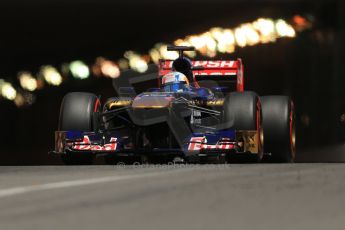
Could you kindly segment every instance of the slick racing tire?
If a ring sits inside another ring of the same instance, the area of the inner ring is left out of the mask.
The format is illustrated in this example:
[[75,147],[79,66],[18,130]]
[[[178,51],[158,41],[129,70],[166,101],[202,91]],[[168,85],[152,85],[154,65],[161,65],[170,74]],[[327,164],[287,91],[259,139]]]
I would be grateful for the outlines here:
[[224,102],[223,128],[237,130],[241,131],[250,130],[256,130],[259,134],[258,142],[259,146],[258,157],[259,162],[263,156],[263,146],[261,120],[261,104],[259,96],[255,92],[247,91],[242,92],[233,92],[227,95]]
[[296,156],[295,139],[295,116],[294,105],[292,101],[286,96],[265,96],[261,97],[262,111],[262,125],[264,132],[264,139],[265,153],[269,153],[272,155],[268,158],[272,162],[285,163],[289,163],[294,161]]
[[[68,93],[63,99],[60,110],[59,125],[59,131],[96,131],[98,127],[97,126],[97,122],[95,122],[94,115],[95,112],[99,112],[101,108],[99,100],[96,95],[90,93],[78,92],[74,92],[72,93]],[[85,154],[85,153],[78,155],[74,153],[67,152],[65,155],[62,155],[62,159],[64,163],[68,165],[91,164],[93,163],[94,157],[90,154]]]

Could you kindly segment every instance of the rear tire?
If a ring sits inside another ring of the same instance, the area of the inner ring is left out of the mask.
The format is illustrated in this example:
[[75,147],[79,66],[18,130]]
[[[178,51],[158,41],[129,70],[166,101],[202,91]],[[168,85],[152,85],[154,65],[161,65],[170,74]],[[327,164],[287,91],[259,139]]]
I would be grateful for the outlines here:
[[264,132],[264,144],[266,153],[271,153],[269,160],[273,162],[284,163],[289,163],[294,161],[296,153],[295,146],[295,115],[293,102],[286,96],[264,96],[266,97],[261,97],[263,121],[262,120],[262,125]]
[[[98,127],[97,128],[97,123],[94,118],[94,113],[100,111],[100,102],[96,95],[90,93],[76,92],[68,93],[63,99],[60,110],[59,125],[59,131],[96,131]],[[61,156],[63,162],[67,165],[81,165],[92,164],[94,159],[93,155],[84,153],[76,155],[75,153],[66,152],[66,154]]]

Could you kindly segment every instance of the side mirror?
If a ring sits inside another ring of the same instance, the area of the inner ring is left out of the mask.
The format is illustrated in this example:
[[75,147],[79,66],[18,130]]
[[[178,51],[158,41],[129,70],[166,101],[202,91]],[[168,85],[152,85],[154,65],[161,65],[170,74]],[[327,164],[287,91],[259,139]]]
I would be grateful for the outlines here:
[[136,93],[133,87],[120,87],[119,90],[119,96],[124,97],[128,97],[132,98],[136,96]]
[[227,87],[222,87],[218,86],[216,87],[212,87],[211,89],[216,96],[218,97],[222,97],[226,95],[229,91],[229,88]]

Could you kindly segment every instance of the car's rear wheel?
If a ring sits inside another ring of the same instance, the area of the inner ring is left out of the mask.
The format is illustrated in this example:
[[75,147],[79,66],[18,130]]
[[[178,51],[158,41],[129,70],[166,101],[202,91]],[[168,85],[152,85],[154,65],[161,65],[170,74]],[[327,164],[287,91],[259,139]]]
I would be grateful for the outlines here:
[[292,101],[286,96],[265,96],[261,97],[263,121],[262,120],[262,125],[264,132],[264,136],[265,152],[271,154],[269,160],[273,162],[286,163],[293,162],[296,156],[295,139],[295,116],[294,105]]
[[258,95],[254,92],[248,91],[243,92],[233,92],[227,95],[224,102],[223,128],[227,129],[242,130],[240,131],[251,130],[256,130],[258,139],[258,160],[261,160],[263,156],[262,130],[261,125],[261,103]]
[[[100,101],[96,95],[90,93],[78,92],[74,92],[72,93],[68,93],[63,99],[60,110],[59,125],[59,131],[96,131],[98,127],[94,117],[95,112],[99,112],[101,108]],[[77,154],[73,152],[68,152],[61,157],[64,163],[68,165],[81,164],[92,164],[94,159],[92,154],[83,153]]]

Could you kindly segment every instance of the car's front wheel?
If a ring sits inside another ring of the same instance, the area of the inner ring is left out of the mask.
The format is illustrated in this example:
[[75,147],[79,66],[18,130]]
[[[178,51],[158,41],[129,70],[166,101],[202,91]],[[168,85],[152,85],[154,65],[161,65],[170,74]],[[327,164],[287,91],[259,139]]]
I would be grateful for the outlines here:
[[[95,112],[99,112],[101,109],[100,101],[96,95],[90,93],[78,92],[74,92],[72,93],[68,93],[63,99],[60,110],[59,125],[59,130],[62,131],[96,131],[97,127],[94,117]],[[93,163],[94,158],[92,154],[82,153],[79,154],[67,152],[66,154],[62,155],[62,159],[64,163],[68,165],[91,164]]]
[[286,96],[265,96],[261,97],[262,109],[262,125],[264,132],[264,147],[265,153],[270,153],[271,155],[270,160],[274,162],[287,163],[295,161],[296,154],[295,139],[296,141],[295,132],[295,114],[294,105],[292,101]]
[[262,132],[261,123],[261,104],[259,96],[255,92],[247,91],[242,92],[233,92],[227,95],[224,102],[223,128],[227,129],[231,129],[239,131],[257,131],[257,140],[258,147],[257,151],[258,161],[262,160],[263,154]]

